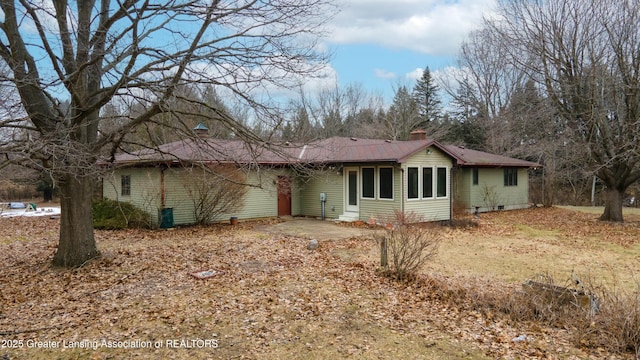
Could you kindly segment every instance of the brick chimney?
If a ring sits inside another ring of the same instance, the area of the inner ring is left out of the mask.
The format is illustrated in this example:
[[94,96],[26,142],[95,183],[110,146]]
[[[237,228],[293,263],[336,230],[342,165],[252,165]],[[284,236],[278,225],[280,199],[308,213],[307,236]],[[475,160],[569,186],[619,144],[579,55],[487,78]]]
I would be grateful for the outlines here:
[[197,136],[201,138],[207,138],[208,136],[209,130],[207,126],[202,123],[198,123],[198,125],[192,129]]
[[416,129],[418,130],[415,130],[410,133],[409,140],[425,140],[427,139],[427,135],[425,130],[421,129]]

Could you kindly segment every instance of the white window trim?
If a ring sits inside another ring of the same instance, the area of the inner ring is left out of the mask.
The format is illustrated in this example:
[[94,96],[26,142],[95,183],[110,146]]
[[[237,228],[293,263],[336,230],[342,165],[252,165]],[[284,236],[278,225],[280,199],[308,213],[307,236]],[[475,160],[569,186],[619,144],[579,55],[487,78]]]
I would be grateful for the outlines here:
[[[419,183],[420,187],[420,193],[421,197],[419,197],[419,199],[424,200],[432,200],[436,199],[436,189],[437,191],[435,178],[436,178],[437,167],[431,166],[424,166],[420,168],[419,178],[420,177],[421,178]],[[431,168],[432,170],[432,196],[428,197],[424,197],[424,186],[423,188],[424,183],[423,176],[425,167],[426,168]]]
[[[434,198],[437,199],[448,199],[450,195],[451,191],[450,186],[450,178],[449,167],[445,166],[435,166],[436,171],[435,174],[435,179],[436,181],[434,183],[435,187],[434,192]],[[439,169],[440,168],[444,168],[445,170],[446,194],[448,195],[441,197],[439,197],[437,193],[438,185],[437,181],[438,179],[437,169]]]
[[[421,184],[422,178],[421,171],[422,167],[418,165],[410,165],[412,166],[407,166],[406,171],[406,201],[411,202],[420,201],[422,200],[421,195],[421,190],[422,186]],[[418,172],[417,187],[418,185],[417,194],[418,196],[415,198],[409,198],[409,168],[416,168],[418,169],[417,174]]]
[[[361,166],[344,166],[343,169],[343,200],[344,212],[349,213],[359,213],[361,204]],[[356,182],[357,187],[356,192],[357,205],[348,205],[349,198],[348,177],[348,173],[353,170],[357,171]]]
[[[378,191],[377,185],[378,185],[376,180],[378,176],[377,169],[377,167],[373,166],[361,166],[359,170],[359,174],[360,178],[359,180],[361,189],[359,194],[361,200],[377,200],[378,196]],[[364,177],[364,173],[363,169],[365,169],[366,168],[373,168],[374,174],[373,173],[374,181],[374,192],[373,197],[367,197],[363,196],[363,186],[362,181]]]

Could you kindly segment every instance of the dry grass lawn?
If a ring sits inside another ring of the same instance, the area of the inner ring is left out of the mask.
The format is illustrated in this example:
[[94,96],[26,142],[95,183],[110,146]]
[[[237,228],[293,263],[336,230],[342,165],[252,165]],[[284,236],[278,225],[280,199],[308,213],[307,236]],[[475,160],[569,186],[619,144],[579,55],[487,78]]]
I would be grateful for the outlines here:
[[511,282],[520,282],[539,275],[549,276],[562,286],[571,283],[573,271],[584,283],[594,286],[621,287],[636,290],[640,274],[640,212],[626,214],[626,224],[603,223],[597,220],[602,211],[589,212],[553,208],[549,209],[536,209],[480,215],[479,228],[466,232],[455,232],[448,234],[449,240],[441,246],[438,259],[426,270],[438,274],[479,276]]
[[[48,265],[56,248],[57,221],[46,219],[0,219],[0,359],[107,359],[118,358],[217,359],[318,359],[341,358],[387,359],[596,358],[631,358],[630,354],[607,354],[604,349],[574,347],[567,330],[526,323],[515,323],[504,315],[475,312],[472,306],[456,306],[450,300],[456,293],[440,294],[427,284],[437,281],[461,282],[482,279],[488,287],[517,288],[521,282],[538,274],[553,276],[561,285],[573,271],[589,281],[634,287],[640,259],[640,217],[627,216],[628,224],[602,224],[595,215],[556,208],[482,214],[478,227],[466,229],[442,229],[443,240],[438,258],[424,269],[423,281],[416,284],[399,284],[379,275],[377,246],[370,236],[321,243],[317,251],[306,250],[308,239],[269,234],[252,229],[252,224],[185,228],[168,231],[101,231],[96,234],[103,258],[76,270],[51,269]],[[189,274],[202,270],[217,270],[217,275],[203,281]],[[528,341],[514,341],[519,335],[528,335]],[[42,345],[59,346],[50,350]]]

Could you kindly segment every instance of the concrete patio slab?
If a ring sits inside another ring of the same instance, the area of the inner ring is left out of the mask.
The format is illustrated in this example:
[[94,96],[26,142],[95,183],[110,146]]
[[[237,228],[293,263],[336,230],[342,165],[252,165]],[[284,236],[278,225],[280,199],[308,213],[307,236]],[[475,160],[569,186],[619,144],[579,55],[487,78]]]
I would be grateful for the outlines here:
[[332,221],[324,221],[315,219],[303,218],[289,218],[282,222],[276,224],[262,225],[255,229],[266,233],[277,234],[283,234],[293,236],[317,239],[318,240],[336,240],[368,235],[372,237],[376,230],[364,228],[342,226]]

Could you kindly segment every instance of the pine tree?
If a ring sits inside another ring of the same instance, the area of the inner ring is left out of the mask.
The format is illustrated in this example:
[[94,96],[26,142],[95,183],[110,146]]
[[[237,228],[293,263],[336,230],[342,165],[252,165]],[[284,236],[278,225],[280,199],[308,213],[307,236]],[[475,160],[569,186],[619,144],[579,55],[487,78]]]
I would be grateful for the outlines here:
[[483,115],[482,107],[469,81],[465,76],[461,81],[451,104],[453,109],[452,113],[452,121],[449,132],[445,138],[445,141],[467,146],[476,150],[486,150],[486,127],[484,126]]
[[416,105],[414,100],[405,86],[400,86],[397,90],[392,104],[387,114],[385,125],[385,133],[387,138],[394,140],[408,140],[410,132],[418,128],[419,120],[416,109]]
[[432,76],[429,67],[426,67],[420,79],[419,79],[414,87],[412,95],[416,105],[418,116],[420,119],[419,127],[426,128],[429,123],[439,121],[441,117],[441,101],[438,94],[439,88]]

